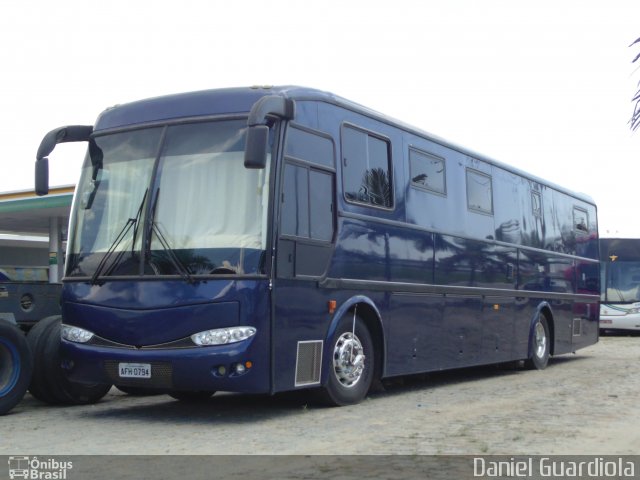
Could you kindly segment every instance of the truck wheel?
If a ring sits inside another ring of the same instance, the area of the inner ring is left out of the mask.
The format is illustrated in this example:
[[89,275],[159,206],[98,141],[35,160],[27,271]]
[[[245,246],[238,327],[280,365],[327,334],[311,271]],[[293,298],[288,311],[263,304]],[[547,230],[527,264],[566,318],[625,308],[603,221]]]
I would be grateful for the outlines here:
[[[61,367],[60,348],[61,316],[43,318],[32,330],[34,336],[32,340],[34,345],[35,371],[34,378],[30,390],[35,397],[48,403],[72,405],[79,404],[91,404],[97,402],[107,394],[112,385],[98,384],[86,384],[69,381]],[[36,327],[41,327],[34,333]]]
[[24,333],[16,326],[4,320],[0,320],[0,415],[4,415],[20,402],[27,390],[32,374],[32,357]]
[[30,393],[37,399],[47,403],[54,404],[59,403],[50,391],[47,382],[46,359],[43,358],[44,348],[44,343],[46,342],[48,330],[52,327],[52,322],[62,317],[56,316],[43,318],[32,327],[27,336],[27,340],[33,357],[33,374],[29,388]]
[[534,324],[530,339],[531,351],[531,357],[525,361],[525,367],[529,369],[534,369],[541,370],[547,367],[550,355],[550,345],[551,341],[548,324],[546,318],[543,314],[540,314]]
[[49,382],[52,387],[57,387],[60,393],[61,403],[70,405],[91,404],[95,403],[101,399],[108,393],[111,388],[111,384],[87,384],[70,381],[61,367],[60,349],[61,341],[61,321],[59,318],[53,325],[49,333],[45,347],[44,356],[47,361],[49,374]]
[[359,403],[367,394],[372,383],[374,373],[375,357],[372,338],[364,322],[357,316],[355,322],[355,333],[353,326],[353,318],[344,317],[338,326],[332,342],[328,379],[325,387],[318,391],[320,401],[331,406],[341,406]]

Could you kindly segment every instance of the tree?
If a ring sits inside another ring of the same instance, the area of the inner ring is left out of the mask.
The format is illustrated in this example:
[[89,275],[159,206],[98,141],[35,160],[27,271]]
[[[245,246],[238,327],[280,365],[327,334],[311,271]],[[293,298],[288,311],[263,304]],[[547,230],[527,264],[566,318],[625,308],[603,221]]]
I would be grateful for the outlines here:
[[[638,84],[639,87],[632,99],[634,106],[633,115],[629,121],[631,129],[635,131],[640,125],[640,80]],[[640,54],[639,52],[631,62],[634,63],[638,62],[640,65]],[[638,38],[629,46],[631,47],[640,43],[640,38]]]

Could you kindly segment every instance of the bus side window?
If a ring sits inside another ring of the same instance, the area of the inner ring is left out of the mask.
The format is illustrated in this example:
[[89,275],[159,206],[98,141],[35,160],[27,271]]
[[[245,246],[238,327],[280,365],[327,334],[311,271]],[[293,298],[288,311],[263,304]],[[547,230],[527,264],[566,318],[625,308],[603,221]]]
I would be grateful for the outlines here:
[[285,163],[281,212],[281,237],[279,241],[277,269],[279,278],[308,277],[317,277],[323,275],[327,268],[332,250],[331,243],[334,231],[333,208],[333,173],[313,168],[311,166]]
[[330,242],[334,236],[333,211],[334,145],[330,136],[298,125],[290,125],[287,130],[285,156],[281,217],[281,235],[316,241]]
[[278,278],[316,278],[323,275],[328,266],[332,250],[331,244],[334,232],[334,145],[331,137],[321,132],[316,132],[301,126],[289,125],[286,136],[285,159],[281,199],[280,222],[280,238],[278,242],[277,271]]
[[445,160],[432,154],[420,151],[414,148],[410,148],[409,151],[411,186],[415,188],[428,191],[446,196],[446,183]]
[[303,166],[288,163],[285,167],[284,178],[284,187],[282,213],[282,234],[286,235],[323,241],[331,241],[333,233],[332,174]]
[[284,188],[282,202],[283,202],[281,215],[282,221],[281,233],[284,235],[309,238],[309,200],[308,169],[301,166],[290,164],[286,164],[284,174]]
[[470,211],[493,215],[492,180],[490,175],[471,169],[467,169],[466,173],[467,187],[467,204]]
[[573,211],[573,217],[574,231],[580,234],[586,234],[589,232],[588,221],[588,213],[583,209],[574,206]]
[[332,175],[326,172],[311,169],[309,170],[310,228],[310,238],[325,241],[331,241],[333,236],[333,188]]
[[343,170],[343,182],[345,198],[350,202],[367,204],[372,206],[388,208],[393,207],[390,161],[390,145],[389,141],[378,137],[350,126],[344,126],[342,142]]

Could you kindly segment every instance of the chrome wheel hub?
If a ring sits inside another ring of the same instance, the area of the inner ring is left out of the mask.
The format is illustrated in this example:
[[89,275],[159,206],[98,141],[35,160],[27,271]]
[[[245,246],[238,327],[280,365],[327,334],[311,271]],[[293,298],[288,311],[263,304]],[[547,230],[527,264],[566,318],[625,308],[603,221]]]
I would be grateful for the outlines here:
[[546,333],[544,327],[542,323],[538,322],[535,327],[535,355],[539,358],[544,358],[546,352],[547,346],[547,338]]
[[362,377],[365,366],[365,357],[363,348],[359,339],[351,332],[344,332],[338,339],[335,345],[333,356],[333,360],[334,372],[339,382],[344,386],[349,388],[355,386]]

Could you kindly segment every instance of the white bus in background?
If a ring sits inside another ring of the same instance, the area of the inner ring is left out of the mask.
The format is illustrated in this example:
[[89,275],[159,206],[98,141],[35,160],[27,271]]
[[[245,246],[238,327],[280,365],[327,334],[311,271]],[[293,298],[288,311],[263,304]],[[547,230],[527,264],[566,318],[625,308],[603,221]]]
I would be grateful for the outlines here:
[[640,331],[640,239],[605,238],[600,240],[601,270],[601,285],[600,330],[633,330]]

